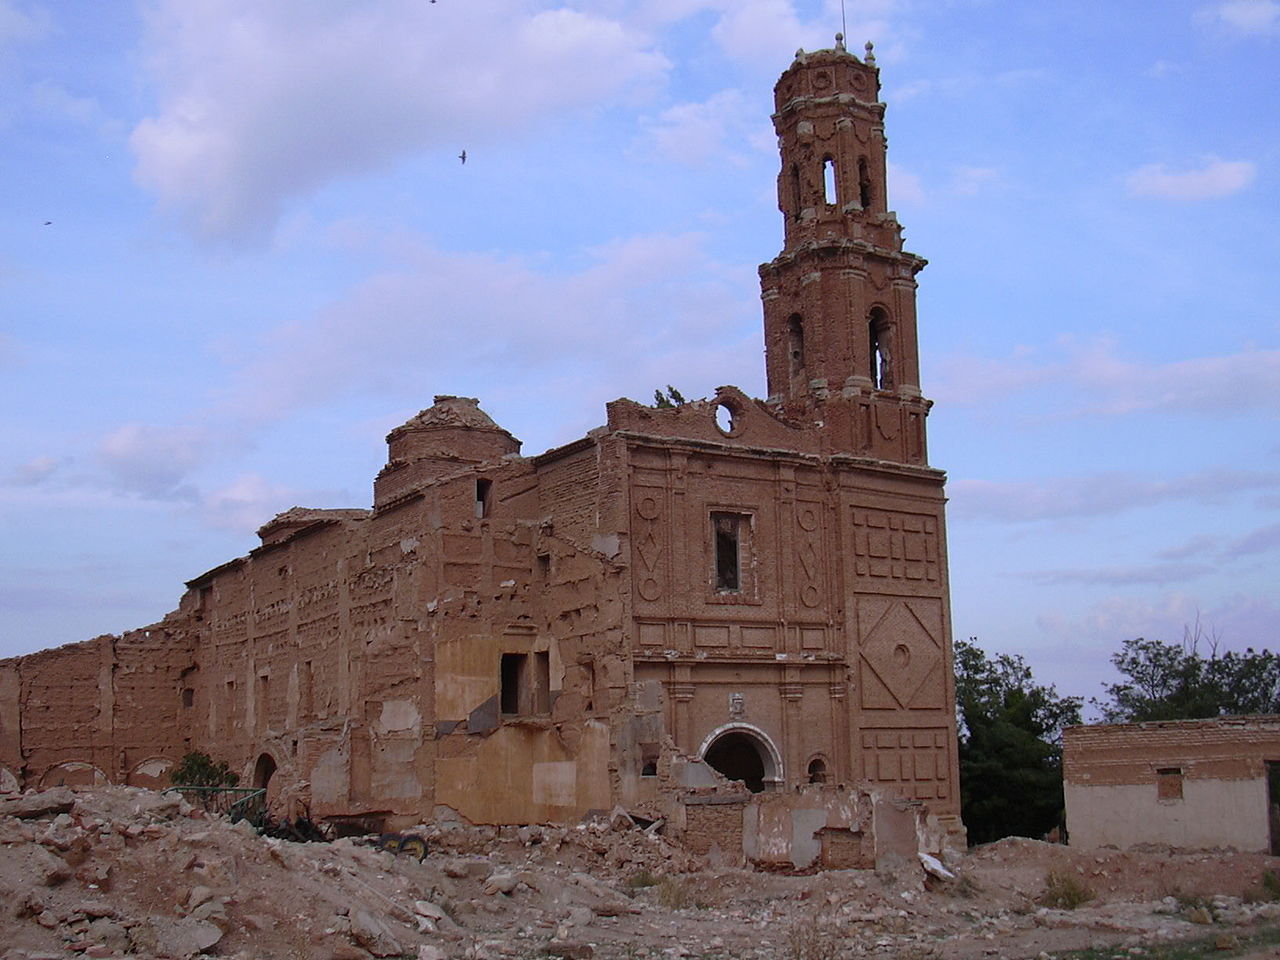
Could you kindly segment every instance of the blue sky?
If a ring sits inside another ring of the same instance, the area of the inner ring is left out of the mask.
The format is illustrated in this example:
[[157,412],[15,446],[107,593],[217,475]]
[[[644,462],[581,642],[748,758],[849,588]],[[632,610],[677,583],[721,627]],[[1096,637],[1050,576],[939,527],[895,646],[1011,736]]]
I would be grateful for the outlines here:
[[[840,4],[818,0],[208,0],[0,0],[0,657],[143,625],[175,607],[184,580],[253,547],[258,525],[289,506],[368,506],[387,431],[445,392],[474,396],[534,454],[602,423],[604,402],[671,383],[693,397],[730,382],[763,393],[762,333],[755,268],[781,246],[770,88],[797,48],[831,46]],[[1111,652],[1135,635],[1175,640],[1195,621],[1227,647],[1278,645],[1280,532],[1280,1],[1028,3],[1023,0],[847,0],[849,48],[874,40],[888,109],[891,194],[911,250],[931,260],[920,278],[920,332],[932,462],[948,471],[954,634],[1026,656],[1040,678],[1076,695],[1097,695]]]

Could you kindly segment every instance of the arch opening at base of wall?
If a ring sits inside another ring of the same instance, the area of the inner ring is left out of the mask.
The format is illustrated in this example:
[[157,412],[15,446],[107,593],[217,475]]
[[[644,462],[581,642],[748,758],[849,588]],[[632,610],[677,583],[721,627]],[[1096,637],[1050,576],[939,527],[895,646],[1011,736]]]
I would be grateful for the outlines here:
[[753,794],[775,788],[783,781],[781,756],[766,733],[753,725],[740,723],[723,726],[712,732],[703,743],[699,753],[701,759],[727,779],[742,782]]
[[260,755],[255,763],[253,775],[253,787],[266,790],[277,769],[277,765],[272,756],[265,752]]

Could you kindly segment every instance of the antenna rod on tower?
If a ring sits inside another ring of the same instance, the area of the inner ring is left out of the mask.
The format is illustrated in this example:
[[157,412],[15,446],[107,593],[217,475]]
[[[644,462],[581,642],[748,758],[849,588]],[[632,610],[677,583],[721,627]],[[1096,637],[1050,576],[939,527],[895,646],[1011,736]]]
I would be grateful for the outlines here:
[[841,0],[842,32],[847,38],[847,28],[845,6],[845,0]]

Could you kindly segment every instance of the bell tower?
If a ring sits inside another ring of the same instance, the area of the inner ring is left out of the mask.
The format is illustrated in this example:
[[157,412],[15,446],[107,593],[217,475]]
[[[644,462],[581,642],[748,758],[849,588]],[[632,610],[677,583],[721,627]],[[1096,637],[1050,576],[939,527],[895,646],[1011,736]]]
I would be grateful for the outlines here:
[[926,464],[924,423],[930,403],[922,398],[919,385],[914,277],[927,261],[902,249],[901,228],[887,204],[884,104],[879,101],[879,73],[869,42],[862,60],[847,51],[839,34],[834,49],[801,52],[776,83],[773,120],[782,155],[777,194],[784,219],[784,246],[778,257],[759,268],[763,302],[769,399],[789,418],[811,422],[821,430],[829,450],[907,464]]

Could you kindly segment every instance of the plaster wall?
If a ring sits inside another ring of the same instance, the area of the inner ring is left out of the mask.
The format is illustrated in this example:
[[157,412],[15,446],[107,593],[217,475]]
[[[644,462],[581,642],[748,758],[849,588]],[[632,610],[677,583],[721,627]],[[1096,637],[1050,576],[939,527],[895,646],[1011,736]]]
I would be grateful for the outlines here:
[[1266,780],[1193,780],[1185,782],[1183,800],[1158,800],[1155,784],[1095,785],[1066,784],[1067,826],[1071,845],[1085,848],[1112,845],[1124,848],[1139,844],[1157,844],[1188,848],[1230,847],[1242,851],[1267,853],[1270,848]]

